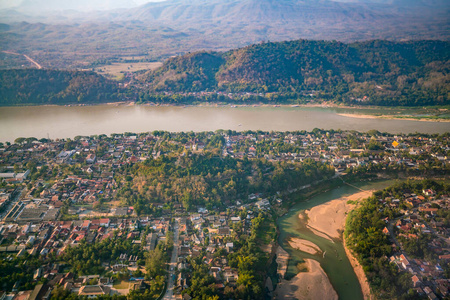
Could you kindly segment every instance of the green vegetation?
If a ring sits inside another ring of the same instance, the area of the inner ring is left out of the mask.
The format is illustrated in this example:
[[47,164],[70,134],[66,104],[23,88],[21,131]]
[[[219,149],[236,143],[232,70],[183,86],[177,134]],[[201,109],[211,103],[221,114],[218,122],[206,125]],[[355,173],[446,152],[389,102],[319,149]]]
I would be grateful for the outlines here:
[[164,249],[164,243],[159,243],[155,250],[147,252],[146,255],[146,265],[147,275],[148,279],[153,278],[155,278],[159,276],[164,276],[166,272],[165,273],[166,266],[166,262],[168,259],[168,257],[165,250]]
[[118,85],[93,72],[69,71],[48,70],[26,69],[24,70],[0,70],[0,105],[16,105],[37,104],[41,105],[50,104],[83,104],[116,101],[121,99],[121,92]]
[[43,260],[39,257],[33,257],[26,253],[23,256],[17,257],[16,256],[8,258],[6,254],[2,253],[0,257],[0,274],[2,274],[0,277],[0,288],[3,290],[11,290],[15,283],[18,282],[20,283],[20,290],[26,290],[33,289],[37,282],[33,280],[33,272],[43,264]]
[[[139,103],[151,102],[177,104],[190,104],[199,102],[268,103],[303,103],[322,100],[348,104],[397,106],[449,105],[449,82],[447,72],[450,55],[449,41],[414,41],[408,42],[372,41],[347,44],[333,41],[297,41],[257,44],[225,52],[196,52],[168,59],[160,68],[136,74],[136,81],[132,80],[127,90],[119,88],[119,83],[111,81],[93,72],[42,70],[33,69],[0,71],[0,105],[51,104],[83,104],[122,100],[135,100]],[[373,151],[379,145],[373,144]],[[193,92],[208,92],[200,94]]]
[[[310,94],[320,99],[356,104],[367,104],[387,106],[449,105],[448,90],[447,66],[450,55],[449,43],[440,41],[425,41],[403,42],[376,41],[347,44],[338,42],[297,40],[297,41],[258,44],[222,53],[208,52],[199,52],[167,60],[161,68],[141,75],[140,80],[150,85],[150,93],[141,93],[140,101],[156,101],[152,93],[160,91],[185,92],[193,92],[218,90],[229,92],[245,92],[266,93],[264,97],[256,95],[244,97],[244,101],[287,102],[299,99],[311,99]],[[206,96],[201,100],[214,101],[214,97]]]
[[[351,212],[347,219],[345,230],[345,237],[348,247],[355,252],[361,264],[368,279],[372,291],[377,298],[386,299],[418,299],[412,288],[411,274],[407,272],[399,272],[398,267],[389,262],[388,258],[392,251],[392,247],[388,236],[382,232],[383,228],[387,226],[384,219],[388,218],[391,220],[400,215],[398,208],[393,208],[388,205],[384,205],[379,199],[384,199],[388,197],[402,198],[403,193],[407,192],[421,194],[423,189],[431,188],[436,191],[438,195],[447,194],[450,190],[450,186],[441,184],[430,180],[426,180],[419,182],[406,182],[400,183],[380,191],[375,192],[372,197],[365,200],[362,205]],[[426,244],[429,238],[425,235],[421,235],[418,240],[411,240],[407,242],[403,243],[405,251],[416,257],[424,258],[425,256],[432,257],[433,254],[428,250]]]
[[302,164],[274,163],[268,162],[264,159],[253,160],[243,159],[222,158],[211,153],[207,153],[203,155],[191,154],[178,157],[170,157],[164,156],[158,159],[149,159],[140,164],[122,167],[121,188],[117,194],[118,198],[128,205],[133,205],[137,214],[153,214],[162,212],[156,208],[156,204],[165,204],[166,208],[171,208],[173,204],[180,203],[188,211],[199,205],[204,206],[209,209],[216,207],[224,208],[229,204],[238,200],[247,202],[247,195],[258,192],[272,193],[304,185],[334,175],[334,169],[328,165],[309,159],[305,159]]
[[126,234],[120,237],[109,238],[92,244],[86,243],[85,239],[82,239],[79,245],[75,247],[68,247],[64,252],[64,253],[61,259],[69,264],[72,272],[79,275],[102,274],[105,272],[105,268],[102,266],[102,262],[107,261],[120,263],[119,258],[121,254],[126,253],[129,255],[136,255],[141,258],[144,257],[139,245],[133,245],[131,240],[126,238]]

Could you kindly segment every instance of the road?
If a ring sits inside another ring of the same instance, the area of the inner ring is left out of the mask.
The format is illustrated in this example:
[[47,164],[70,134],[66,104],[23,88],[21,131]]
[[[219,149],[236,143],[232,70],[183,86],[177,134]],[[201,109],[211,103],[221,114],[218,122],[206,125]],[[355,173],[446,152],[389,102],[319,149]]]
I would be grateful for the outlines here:
[[22,55],[29,61],[35,65],[38,69],[42,69],[42,66],[33,59],[26,55],[17,53],[16,52],[8,51],[1,51],[8,54],[9,54],[21,56]]
[[0,214],[0,221],[4,220],[3,219],[11,209],[19,200],[22,194],[23,190],[20,190],[11,200]]
[[175,298],[173,294],[174,286],[175,279],[174,281],[175,270],[177,265],[178,253],[178,247],[179,231],[178,220],[175,220],[174,229],[174,246],[172,254],[171,261],[169,264],[169,274],[168,272],[169,279],[167,287],[166,293],[163,298],[163,299],[168,300],[176,299]]

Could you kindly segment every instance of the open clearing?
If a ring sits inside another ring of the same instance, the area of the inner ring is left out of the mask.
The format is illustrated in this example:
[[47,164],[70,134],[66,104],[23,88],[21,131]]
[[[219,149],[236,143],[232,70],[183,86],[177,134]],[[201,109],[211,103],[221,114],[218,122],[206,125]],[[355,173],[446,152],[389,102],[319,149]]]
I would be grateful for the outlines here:
[[121,281],[120,283],[116,283],[112,286],[116,289],[128,289],[129,287],[129,282],[127,281]]
[[139,62],[137,63],[113,63],[110,65],[106,65],[95,68],[96,72],[103,75],[107,74],[108,75],[115,79],[120,79],[123,77],[123,73],[128,72],[134,72],[142,70],[152,70],[158,68],[163,64],[160,62]]

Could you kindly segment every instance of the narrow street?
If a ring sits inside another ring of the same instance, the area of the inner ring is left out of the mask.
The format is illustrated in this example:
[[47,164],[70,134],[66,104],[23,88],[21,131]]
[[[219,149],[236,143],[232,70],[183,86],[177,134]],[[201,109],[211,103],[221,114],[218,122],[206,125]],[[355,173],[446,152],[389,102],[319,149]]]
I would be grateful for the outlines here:
[[169,262],[168,283],[166,293],[163,298],[164,299],[168,300],[175,299],[174,294],[173,296],[174,285],[176,277],[176,272],[175,272],[177,264],[178,254],[178,246],[179,232],[178,221],[176,218],[174,226],[174,246],[170,263]]

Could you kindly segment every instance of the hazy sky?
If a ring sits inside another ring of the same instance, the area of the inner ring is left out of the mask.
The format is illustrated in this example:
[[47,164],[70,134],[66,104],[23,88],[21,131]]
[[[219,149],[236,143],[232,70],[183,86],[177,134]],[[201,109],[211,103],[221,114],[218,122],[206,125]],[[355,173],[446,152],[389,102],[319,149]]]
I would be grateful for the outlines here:
[[75,1],[71,0],[0,0],[0,9],[10,8],[22,10],[61,10],[72,9],[85,11],[94,10],[100,10],[120,8],[128,8],[138,6],[150,2],[154,2],[165,1],[163,0],[79,0]]

